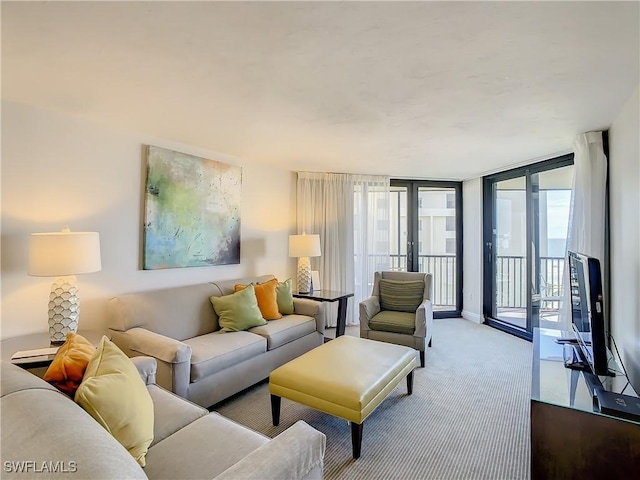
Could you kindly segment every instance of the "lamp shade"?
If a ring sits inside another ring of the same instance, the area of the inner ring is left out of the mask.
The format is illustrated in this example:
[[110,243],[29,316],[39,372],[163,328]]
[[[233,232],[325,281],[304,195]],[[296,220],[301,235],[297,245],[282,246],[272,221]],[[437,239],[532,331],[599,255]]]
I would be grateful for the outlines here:
[[61,232],[41,233],[34,233],[30,235],[29,248],[28,275],[33,276],[52,277],[72,275],[95,272],[101,270],[99,232],[72,232],[66,229]]
[[321,255],[320,242],[319,234],[302,234],[300,235],[289,235],[289,257],[316,257]]

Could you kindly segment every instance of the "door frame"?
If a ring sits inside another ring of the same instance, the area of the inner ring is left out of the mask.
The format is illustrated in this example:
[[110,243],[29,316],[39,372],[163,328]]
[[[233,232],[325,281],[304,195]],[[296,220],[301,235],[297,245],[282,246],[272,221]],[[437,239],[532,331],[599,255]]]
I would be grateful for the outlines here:
[[[534,250],[539,259],[539,221],[539,205],[533,194],[537,193],[538,185],[532,181],[532,176],[537,173],[573,165],[574,161],[574,154],[570,153],[555,158],[516,168],[483,177],[483,316],[486,324],[514,335],[531,341],[533,333],[535,310],[539,305],[534,304],[530,287],[533,276],[533,266],[532,258]],[[493,237],[496,215],[496,206],[493,201],[493,187],[498,182],[524,176],[526,181],[526,267],[526,298],[527,302],[526,311],[526,328],[523,330],[493,316],[493,304],[496,294]],[[539,292],[539,278],[534,278],[535,290]]]
[[463,307],[463,207],[462,182],[450,181],[395,179],[390,179],[390,186],[407,187],[407,238],[408,242],[407,249],[407,262],[407,271],[418,271],[419,263],[419,252],[417,247],[419,227],[418,208],[418,192],[420,187],[450,188],[454,190],[456,207],[456,284],[455,299],[456,303],[455,310],[433,311],[433,318],[441,318],[460,317]]

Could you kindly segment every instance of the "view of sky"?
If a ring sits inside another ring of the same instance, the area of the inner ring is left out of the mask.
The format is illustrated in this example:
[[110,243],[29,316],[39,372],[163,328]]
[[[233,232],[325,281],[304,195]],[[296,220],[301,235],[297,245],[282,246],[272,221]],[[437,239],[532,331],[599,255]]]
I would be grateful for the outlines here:
[[548,238],[566,238],[569,215],[570,200],[571,194],[570,190],[549,190],[546,192],[547,198],[547,232]]

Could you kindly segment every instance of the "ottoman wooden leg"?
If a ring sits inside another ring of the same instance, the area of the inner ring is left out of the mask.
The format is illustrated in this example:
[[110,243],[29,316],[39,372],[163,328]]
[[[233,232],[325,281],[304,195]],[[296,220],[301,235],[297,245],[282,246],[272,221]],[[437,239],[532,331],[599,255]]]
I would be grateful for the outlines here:
[[278,426],[280,419],[281,397],[271,394],[271,401],[272,421],[274,426]]
[[408,395],[411,395],[413,390],[413,376],[414,372],[413,370],[407,375],[406,380],[407,378],[407,387]]
[[359,424],[350,421],[351,425],[352,447],[353,454],[353,458],[357,460],[360,456],[361,452],[362,437],[363,431],[363,423]]

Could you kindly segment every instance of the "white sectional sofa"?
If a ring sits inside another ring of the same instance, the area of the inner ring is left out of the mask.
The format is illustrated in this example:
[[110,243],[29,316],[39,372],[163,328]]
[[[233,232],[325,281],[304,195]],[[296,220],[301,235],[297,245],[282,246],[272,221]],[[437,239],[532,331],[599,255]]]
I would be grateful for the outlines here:
[[218,323],[218,318],[209,298],[233,293],[235,284],[262,283],[274,278],[271,274],[258,277],[245,278],[122,295],[109,300],[109,326],[111,339],[130,357],[144,355],[154,357],[158,362],[157,384],[204,407],[210,406],[266,378],[273,369],[322,344],[324,340],[325,317],[323,304],[309,299],[294,299],[294,314],[285,316],[281,319],[268,321],[266,325],[239,332],[222,332]]
[[146,465],[143,469],[125,448],[72,399],[38,377],[10,363],[2,362],[0,368],[1,458],[3,479],[182,479],[296,479],[309,480],[322,479],[325,436],[302,421],[297,422],[275,438],[271,439],[181,398],[154,384],[157,361],[147,357],[137,357],[132,359],[148,389],[154,407],[154,439],[146,455]]

